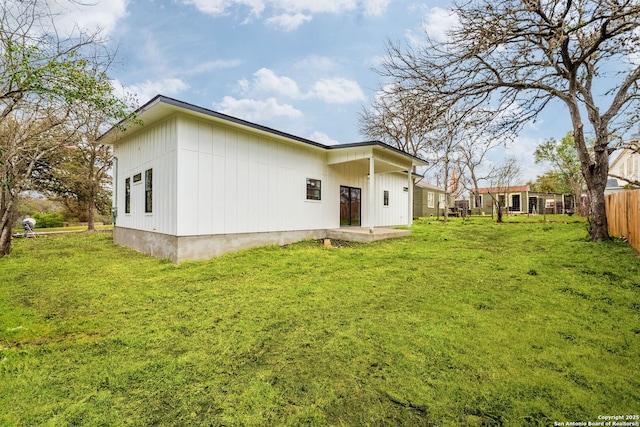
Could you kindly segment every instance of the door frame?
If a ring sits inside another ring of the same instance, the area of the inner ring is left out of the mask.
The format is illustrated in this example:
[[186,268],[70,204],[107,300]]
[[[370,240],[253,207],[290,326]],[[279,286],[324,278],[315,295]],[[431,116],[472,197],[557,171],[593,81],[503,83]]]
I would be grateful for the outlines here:
[[[344,185],[340,185],[340,192],[339,190],[340,198],[340,227],[361,226],[362,224],[362,190],[361,188]],[[357,203],[359,204],[359,208],[357,211],[358,217],[356,218],[353,217],[353,190],[357,190],[358,194],[358,198]],[[347,203],[347,212],[348,218],[343,219],[343,189],[346,190],[346,195],[348,196]]]

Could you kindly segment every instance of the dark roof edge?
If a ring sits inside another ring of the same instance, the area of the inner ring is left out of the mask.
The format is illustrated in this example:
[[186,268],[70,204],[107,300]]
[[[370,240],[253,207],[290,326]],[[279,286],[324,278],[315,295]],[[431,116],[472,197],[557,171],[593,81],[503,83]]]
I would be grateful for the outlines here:
[[142,106],[137,109],[135,113],[141,113],[151,108],[158,103],[163,103],[213,117],[258,130],[301,142],[321,148],[328,148],[325,145],[271,128],[228,115],[203,107],[159,94]]
[[397,148],[380,141],[377,140],[373,141],[367,141],[352,143],[340,144],[327,146],[326,148],[331,149],[349,148],[354,147],[375,146],[379,146],[385,149],[388,149],[399,154],[406,156],[423,163],[427,164],[427,161],[418,157],[403,151]]
[[[149,101],[135,110],[135,114],[140,114],[158,104],[163,103],[227,121],[244,126],[300,142],[320,148],[330,150],[334,149],[369,146],[379,146],[420,162],[426,163],[426,161],[380,141],[373,141],[331,145],[327,145],[261,125],[235,117],[166,96],[159,94]],[[115,130],[125,125],[128,120],[124,120],[101,135],[98,140]]]

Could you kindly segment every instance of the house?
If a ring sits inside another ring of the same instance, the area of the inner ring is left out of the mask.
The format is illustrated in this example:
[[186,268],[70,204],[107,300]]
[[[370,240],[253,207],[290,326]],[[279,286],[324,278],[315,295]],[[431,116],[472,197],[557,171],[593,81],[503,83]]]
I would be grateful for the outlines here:
[[[479,207],[481,214],[496,214],[497,205],[500,204],[507,212],[515,214],[559,214],[575,211],[574,201],[574,197],[557,193],[537,192],[532,191],[530,185],[479,188],[477,193],[471,190],[469,200],[472,213],[477,213]],[[476,194],[478,195],[476,203]]]
[[332,230],[349,227],[373,236],[381,232],[376,228],[412,224],[413,167],[425,165],[424,161],[377,141],[328,146],[170,98],[158,95],[136,111],[143,124],[124,123],[109,130],[99,139],[114,146],[114,242],[177,263],[185,260],[206,259],[232,251],[269,244],[286,244],[305,239],[327,238]]
[[[422,180],[420,180],[414,184],[414,197],[413,214],[414,218],[443,216],[445,208],[445,189],[428,183]],[[455,208],[455,204],[454,197],[450,195],[449,200],[449,209]]]
[[626,185],[640,182],[640,142],[636,139],[629,143],[612,162],[609,168],[609,175],[610,179],[607,184],[607,193],[614,192],[617,190],[622,190]]

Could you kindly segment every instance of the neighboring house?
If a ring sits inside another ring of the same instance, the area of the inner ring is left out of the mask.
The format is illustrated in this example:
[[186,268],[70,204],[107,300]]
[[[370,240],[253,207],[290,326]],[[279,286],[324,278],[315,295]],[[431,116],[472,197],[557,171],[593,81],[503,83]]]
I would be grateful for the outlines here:
[[412,213],[413,167],[426,165],[424,161],[379,142],[369,142],[328,146],[159,95],[136,111],[144,125],[125,123],[106,132],[99,140],[114,145],[114,242],[176,263],[189,259],[206,259],[231,251],[268,244],[285,244],[309,238],[325,238],[328,230],[344,227],[363,228],[373,235],[375,227],[411,225]]
[[471,212],[477,214],[477,208],[481,206],[481,213],[490,215],[497,213],[497,202],[503,207],[505,213],[522,214],[541,214],[545,213],[549,214],[574,212],[574,200],[573,196],[554,193],[533,192],[528,184],[518,186],[482,188],[478,188],[479,204],[476,204],[475,192],[470,192],[469,200]]
[[[445,189],[436,186],[425,182],[422,180],[414,184],[414,195],[413,216],[414,218],[438,216],[444,215],[445,203]],[[454,196],[449,195],[449,205],[450,209],[455,208]]]
[[617,192],[624,191],[625,189],[624,185],[625,181],[620,180],[616,178],[608,178],[606,186],[604,193],[605,195],[612,194]]
[[619,154],[611,164],[609,168],[609,176],[618,182],[608,182],[607,188],[623,187],[628,184],[640,182],[640,142],[634,140]]

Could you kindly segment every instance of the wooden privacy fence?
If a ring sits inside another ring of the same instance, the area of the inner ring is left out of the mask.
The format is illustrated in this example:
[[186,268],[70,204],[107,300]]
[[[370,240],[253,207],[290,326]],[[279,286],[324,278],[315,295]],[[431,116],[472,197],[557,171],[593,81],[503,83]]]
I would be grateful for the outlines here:
[[640,251],[640,190],[629,190],[607,195],[605,198],[609,234],[613,236],[626,238],[631,245]]

